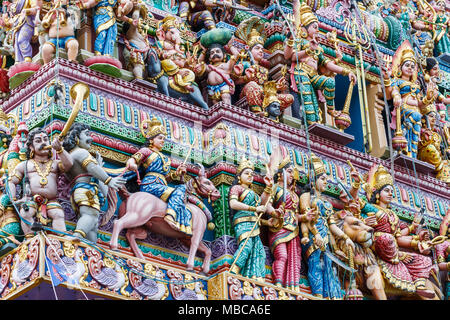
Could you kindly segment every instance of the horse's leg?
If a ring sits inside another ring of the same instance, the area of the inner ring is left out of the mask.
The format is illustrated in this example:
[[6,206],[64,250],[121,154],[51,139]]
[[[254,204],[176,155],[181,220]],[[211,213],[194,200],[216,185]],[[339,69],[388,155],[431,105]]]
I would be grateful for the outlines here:
[[211,251],[202,240],[199,244],[198,250],[204,253],[204,260],[202,266],[202,272],[206,275],[208,274],[210,267],[211,255]]
[[198,232],[194,228],[192,234],[193,232],[190,242],[189,256],[188,257],[186,268],[189,271],[193,271],[194,267],[194,265],[195,257],[201,241],[201,238]]
[[130,228],[137,227],[143,224],[142,221],[142,216],[145,216],[145,212],[140,214],[136,212],[131,211],[127,211],[126,214],[119,219],[115,220],[114,223],[113,230],[110,242],[110,248],[113,250],[117,250],[118,246],[118,237],[120,232],[124,229]]
[[131,228],[133,229],[128,229],[126,233],[126,237],[135,256],[139,258],[144,259],[143,253],[142,252],[139,248],[136,242],[136,239],[145,239],[147,236],[147,231],[143,228]]

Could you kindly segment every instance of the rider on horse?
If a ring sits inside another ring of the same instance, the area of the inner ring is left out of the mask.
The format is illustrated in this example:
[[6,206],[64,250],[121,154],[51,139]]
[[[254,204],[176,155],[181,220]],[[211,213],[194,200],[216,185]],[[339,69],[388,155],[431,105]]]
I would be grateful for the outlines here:
[[186,167],[183,163],[178,167],[175,173],[170,173],[170,168],[171,162],[169,158],[161,153],[166,136],[166,132],[164,127],[159,120],[153,117],[150,123],[146,136],[148,139],[148,146],[142,148],[133,155],[127,162],[127,168],[132,171],[136,171],[140,165],[145,169],[145,176],[140,186],[140,191],[147,192],[159,198],[168,204],[164,219],[171,227],[188,235],[192,235],[192,214],[186,207],[185,203],[186,193],[186,187],[184,184],[172,187],[167,184],[166,177],[170,177],[173,180],[183,176],[186,172]]

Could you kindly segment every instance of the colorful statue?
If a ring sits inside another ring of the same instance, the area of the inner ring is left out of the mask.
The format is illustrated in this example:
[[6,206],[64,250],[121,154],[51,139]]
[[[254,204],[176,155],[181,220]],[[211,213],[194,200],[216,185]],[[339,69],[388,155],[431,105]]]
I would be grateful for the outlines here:
[[[207,79],[207,84],[208,94],[213,104],[221,101],[231,105],[232,103],[231,97],[234,93],[235,89],[235,85],[231,77],[233,71],[239,73],[241,69],[235,64],[239,56],[233,55],[230,56],[229,60],[226,60],[226,52],[223,45],[216,43],[204,49],[198,60],[203,70],[202,70],[196,74],[202,75],[205,71],[208,74]],[[206,58],[208,64],[202,64]]]
[[67,135],[64,140],[63,146],[70,154],[73,160],[73,165],[71,169],[66,171],[66,175],[69,179],[71,187],[71,201],[73,209],[79,216],[76,227],[73,233],[74,237],[84,238],[95,243],[97,239],[98,222],[101,209],[110,188],[114,191],[125,185],[125,180],[121,177],[109,177],[102,167],[102,158],[97,154],[96,160],[89,152],[93,140],[89,133],[90,127],[83,123],[75,123],[71,127]]
[[332,261],[326,253],[330,254],[331,240],[329,236],[329,232],[337,239],[343,239],[347,247],[354,247],[353,243],[343,231],[335,225],[336,223],[332,204],[323,198],[322,193],[326,189],[328,176],[325,164],[317,157],[312,153],[310,160],[312,164],[314,187],[316,194],[312,200],[310,192],[303,193],[300,198],[300,212],[305,213],[311,211],[315,211],[316,223],[308,228],[302,228],[306,231],[303,235],[305,239],[302,244],[302,248],[306,258],[308,269],[308,279],[311,289],[313,295],[324,298],[333,299],[339,299],[343,297],[343,292],[338,278],[333,269]]
[[285,78],[282,77],[275,82],[265,86],[269,79],[269,70],[262,64],[264,56],[264,38],[262,35],[264,31],[264,24],[258,17],[252,17],[240,23],[235,32],[236,37],[244,41],[248,47],[247,55],[250,61],[244,61],[244,69],[242,73],[237,75],[237,83],[241,84],[245,84],[241,93],[241,98],[245,97],[249,106],[251,111],[262,116],[266,116],[268,108],[272,108],[272,105],[277,105],[283,111],[293,103],[294,97],[289,94],[279,93],[288,89]]
[[[450,186],[450,164],[448,160],[444,160],[445,154],[441,153],[443,138],[441,135],[442,131],[438,129],[436,125],[439,120],[439,118],[433,103],[426,108],[422,110],[425,125],[423,125],[418,146],[418,153],[417,157],[418,159],[429,163],[435,166],[436,178],[445,182]],[[444,148],[444,153],[449,151]]]
[[[14,201],[22,205],[20,212],[22,218],[21,225],[26,237],[34,234],[31,229],[35,215],[38,223],[46,225],[50,222],[48,218],[52,219],[52,229],[62,232],[66,232],[66,228],[64,216],[64,212],[58,200],[58,185],[57,187],[58,176],[71,169],[73,162],[72,158],[69,154],[61,145],[60,139],[55,139],[51,145],[47,132],[41,128],[36,128],[29,132],[27,143],[27,160],[20,163],[16,166],[14,172],[10,173],[9,188],[10,194]],[[16,186],[23,181],[23,197],[19,200],[15,199],[16,195]],[[56,160],[52,158],[51,147],[55,150],[60,159]]]
[[32,62],[32,51],[31,40],[35,32],[35,18],[36,14],[42,5],[42,1],[38,0],[16,0],[11,7],[11,11],[12,17],[9,21],[5,21],[6,26],[12,29],[13,35],[14,58],[16,63],[23,62]]
[[[202,241],[207,222],[211,220],[212,216],[208,209],[200,199],[206,197],[215,202],[221,195],[211,181],[206,178],[205,170],[202,165],[198,177],[191,179],[185,184],[180,184],[173,187],[168,185],[167,178],[183,181],[183,177],[186,172],[186,167],[184,163],[180,164],[175,172],[170,172],[171,162],[162,152],[166,136],[165,127],[155,117],[141,124],[141,131],[148,140],[148,146],[142,148],[127,161],[126,169],[137,172],[140,166],[146,173],[140,185],[140,191],[127,195],[122,203],[123,209],[119,207],[120,217],[114,223],[114,228],[111,238],[110,246],[113,250],[117,249],[119,232],[125,228],[129,229],[126,235],[134,252],[139,258],[144,258],[137,245],[135,240],[147,234],[146,229],[175,238],[181,238],[189,241],[190,249],[187,264],[187,270],[194,270],[194,260],[197,250],[201,250],[205,255],[202,270],[206,275],[209,271],[211,251]],[[144,126],[146,122],[150,125],[144,131]]]
[[442,54],[450,52],[450,42],[449,35],[450,19],[446,10],[446,0],[437,0],[435,3],[435,7],[436,15],[434,35],[435,47],[435,51],[434,49],[435,56],[439,56]]
[[264,281],[265,275],[265,264],[266,256],[263,245],[261,241],[259,224],[261,223],[261,219],[257,222],[259,216],[266,211],[266,206],[261,204],[261,199],[259,195],[251,189],[251,184],[253,183],[254,167],[252,162],[243,158],[236,172],[237,180],[235,184],[231,187],[229,194],[230,215],[234,224],[235,237],[239,246],[233,257],[234,262],[229,272],[239,274],[249,278],[256,278],[257,280]]
[[[274,260],[272,266],[272,270],[274,281],[277,286],[284,287],[293,290],[299,290],[300,282],[301,258],[301,248],[299,236],[299,223],[310,221],[313,217],[308,213],[300,215],[299,210],[299,197],[296,192],[296,171],[288,156],[278,165],[278,171],[273,179],[277,186],[274,193],[270,199],[267,208],[267,213],[273,217],[272,222],[269,228],[269,244]],[[272,187],[266,184],[267,189]]]
[[213,8],[217,7],[218,5],[216,0],[208,0],[188,1],[184,0],[180,2],[178,12],[178,16],[182,19],[183,23],[188,23],[195,31],[199,31],[203,27],[209,30],[214,29],[216,26],[214,19],[211,12]]
[[433,95],[429,104],[434,103],[442,121],[445,122],[447,119],[447,114],[446,105],[450,105],[450,97],[445,97],[439,90],[437,86],[442,80],[442,76],[439,68],[439,64],[436,58],[432,57],[429,57],[425,59],[424,78],[427,90],[432,90]]
[[432,265],[431,257],[426,256],[429,252],[429,235],[426,230],[420,231],[418,235],[414,235],[417,229],[419,222],[416,216],[412,225],[408,227],[406,224],[402,224],[394,211],[390,207],[394,190],[392,177],[385,167],[381,165],[375,165],[370,169],[364,189],[367,195],[368,202],[362,201],[361,215],[364,219],[365,224],[374,228],[374,252],[387,282],[395,288],[411,293],[415,293],[424,298],[432,298],[436,296],[432,285],[428,279]]
[[66,49],[69,62],[70,61],[76,61],[79,45],[77,40],[75,37],[75,27],[70,16],[70,11],[68,11],[66,7],[69,2],[66,0],[55,0],[53,7],[51,8],[43,18],[41,22],[44,32],[48,33],[48,37],[49,37],[42,47],[42,57],[45,64],[49,62],[56,50],[56,47]]
[[136,171],[141,164],[145,170],[145,176],[140,187],[140,191],[147,192],[159,198],[167,203],[167,210],[164,218],[167,223],[175,229],[190,235],[192,234],[192,217],[190,212],[186,209],[184,201],[186,197],[186,186],[183,184],[173,187],[168,186],[166,179],[167,175],[173,180],[179,180],[186,172],[186,167],[184,163],[180,165],[175,173],[170,173],[170,168],[171,162],[169,158],[161,153],[163,148],[166,136],[166,132],[164,127],[158,119],[154,118],[150,122],[147,136],[149,143],[149,147],[142,148],[133,155],[127,162],[127,170]]
[[419,138],[421,127],[421,120],[422,116],[420,110],[423,106],[432,102],[429,96],[432,92],[427,93],[427,97],[422,99],[422,95],[420,91],[420,86],[417,82],[417,60],[413,51],[408,41],[405,41],[397,50],[392,63],[392,80],[385,78],[385,86],[388,99],[392,98],[395,109],[392,116],[391,128],[396,130],[395,137],[403,136],[406,140],[406,145],[403,151],[408,157],[416,158]]
[[438,264],[439,270],[444,272],[446,281],[445,285],[446,289],[446,299],[448,300],[450,297],[450,263],[449,259],[450,251],[450,242],[449,238],[450,234],[450,227],[449,229],[450,221],[450,208],[446,213],[441,223],[439,234],[440,236],[445,237],[445,241],[435,246],[436,261]]
[[156,83],[159,92],[172,97],[178,98],[184,101],[198,105],[204,109],[208,109],[208,106],[204,100],[198,86],[195,82],[195,75],[193,71],[187,68],[189,66],[187,61],[191,60],[190,54],[187,54],[181,44],[182,41],[178,23],[175,17],[171,16],[167,16],[158,23],[156,34],[157,34],[157,54],[153,49],[148,58],[147,65],[148,79]]
[[126,67],[131,71],[132,71],[136,79],[144,79],[145,62],[150,50],[150,44],[148,38],[148,21],[151,16],[145,4],[141,3],[137,4],[128,16],[121,16],[121,20],[125,21],[123,30],[125,47],[123,53],[125,61],[127,61]]
[[[94,44],[94,52],[96,56],[102,55],[113,56],[114,52],[114,48],[117,41],[117,28],[116,15],[114,9],[116,8],[118,1],[116,0],[87,0],[79,2],[81,9],[85,9],[94,8],[93,22],[95,30],[96,36]],[[121,7],[121,15],[127,15],[129,12],[124,11],[125,7]],[[129,6],[127,6],[128,10]]]
[[[8,116],[0,110],[0,118],[3,124],[0,125],[0,138],[2,142],[0,157],[1,168],[0,173],[4,180],[6,172],[14,172],[15,168],[25,157],[25,143],[28,132],[26,125],[22,123],[15,129],[10,128],[6,124]],[[3,180],[1,184],[2,195],[0,197],[0,256],[17,247],[23,239],[23,232],[20,223],[20,219],[6,191],[5,181]]]
[[326,101],[327,113],[334,117],[339,115],[334,106],[335,90],[335,83],[334,78],[319,73],[319,68],[322,67],[330,72],[349,76],[350,81],[356,82],[356,76],[348,70],[339,66],[333,61],[325,57],[324,51],[320,46],[316,37],[319,31],[318,19],[304,1],[300,7],[299,1],[295,0],[293,6],[296,28],[300,38],[298,42],[291,38],[287,40],[284,52],[285,58],[291,61],[291,89],[297,94],[293,95],[297,102],[292,110],[293,117],[300,118],[300,103],[297,95],[301,95],[308,125],[309,124],[318,123],[322,121],[322,117],[317,98],[314,91],[321,90]]

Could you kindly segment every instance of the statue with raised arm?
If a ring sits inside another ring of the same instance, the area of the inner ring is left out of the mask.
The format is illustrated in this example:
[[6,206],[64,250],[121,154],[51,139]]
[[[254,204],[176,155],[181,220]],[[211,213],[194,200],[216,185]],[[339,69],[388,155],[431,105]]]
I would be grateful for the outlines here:
[[44,32],[48,33],[48,40],[42,45],[42,57],[45,64],[50,62],[57,48],[63,48],[67,50],[68,61],[76,61],[79,46],[78,41],[75,36],[75,26],[73,25],[73,21],[70,16],[70,12],[67,7],[68,3],[68,0],[55,0],[52,7],[42,19],[41,24]]
[[102,167],[102,160],[99,155],[95,159],[89,152],[93,140],[90,134],[90,127],[82,123],[74,123],[70,129],[63,143],[64,147],[70,154],[73,160],[73,167],[65,173],[71,182],[71,197],[72,207],[79,216],[73,236],[85,238],[92,242],[96,242],[99,216],[106,197],[110,188],[116,191],[125,184],[125,180],[121,177],[110,177]]
[[[46,131],[41,128],[35,128],[29,132],[26,144],[27,146],[27,160],[20,163],[16,166],[14,171],[10,173],[9,186],[10,195],[13,201],[16,201],[22,206],[19,213],[22,218],[21,225],[24,232],[25,236],[33,236],[31,226],[35,221],[39,224],[46,225],[52,220],[52,229],[62,232],[66,232],[64,212],[58,200],[58,185],[57,187],[58,176],[71,169],[73,162],[72,158],[67,151],[63,148],[59,139],[55,139],[50,146],[50,139]],[[16,185],[23,182],[23,196],[20,200],[15,199],[16,195]],[[53,159],[52,148],[56,151],[59,159]]]
[[[345,76],[349,76],[350,81],[356,84],[356,76],[347,69],[339,66],[333,61],[325,57],[323,48],[319,45],[317,37],[319,30],[319,26],[317,18],[308,5],[304,1],[300,7],[299,0],[294,0],[293,5],[297,35],[298,39],[293,40],[295,35],[291,34],[291,38],[287,40],[284,52],[284,57],[292,62],[290,70],[291,78],[291,89],[295,93],[294,98],[300,94],[303,100],[302,103],[304,107],[308,124],[319,123],[323,120],[315,90],[321,90],[326,102],[327,113],[334,117],[338,116],[339,112],[335,110],[335,81],[333,77],[322,74],[319,70],[340,74]],[[300,118],[300,101],[296,101],[292,110],[293,117]]]
[[[288,88],[287,82],[284,76],[276,80],[269,80],[269,70],[264,64],[264,44],[265,40],[264,29],[264,23],[257,17],[252,17],[241,22],[235,32],[235,36],[245,42],[248,47],[247,55],[249,60],[243,62],[243,68],[240,74],[236,74],[236,84],[244,84],[240,97],[245,97],[249,106],[251,111],[259,115],[266,116],[271,114],[276,118],[282,114],[284,110],[291,106],[294,101],[294,97],[288,93],[284,93]],[[278,109],[276,114],[269,111]]]
[[432,263],[431,259],[428,255],[430,251],[429,234],[426,230],[418,230],[420,216],[416,215],[413,222],[410,226],[404,224],[390,207],[394,192],[393,179],[387,169],[382,165],[373,165],[369,172],[364,188],[369,202],[361,201],[361,215],[366,225],[374,228],[374,252],[386,280],[394,287],[409,293],[415,293],[424,298],[432,298],[436,296],[433,287],[429,280]]

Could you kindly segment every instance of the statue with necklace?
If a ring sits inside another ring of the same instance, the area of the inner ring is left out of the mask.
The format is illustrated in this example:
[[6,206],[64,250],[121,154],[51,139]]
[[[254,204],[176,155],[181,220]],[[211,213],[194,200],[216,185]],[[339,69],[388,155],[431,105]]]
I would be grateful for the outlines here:
[[[36,128],[30,131],[26,144],[27,148],[27,160],[19,163],[11,174],[8,187],[13,201],[16,201],[21,207],[19,214],[22,218],[21,223],[25,236],[34,236],[31,227],[35,216],[40,224],[47,225],[52,219],[52,228],[57,231],[66,232],[65,218],[63,210],[58,200],[58,177],[72,167],[73,161],[69,153],[65,151],[59,139],[55,139],[50,145],[50,139],[46,131],[41,128]],[[16,200],[16,186],[23,181],[23,198]],[[54,159],[51,149],[54,149],[59,159]]]

